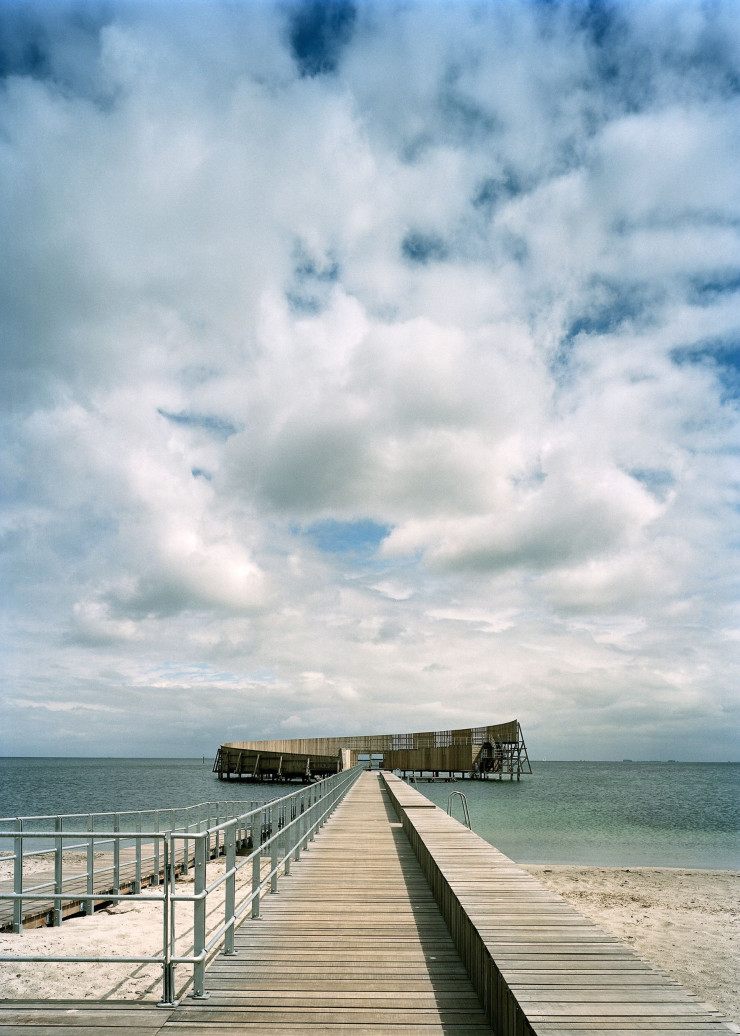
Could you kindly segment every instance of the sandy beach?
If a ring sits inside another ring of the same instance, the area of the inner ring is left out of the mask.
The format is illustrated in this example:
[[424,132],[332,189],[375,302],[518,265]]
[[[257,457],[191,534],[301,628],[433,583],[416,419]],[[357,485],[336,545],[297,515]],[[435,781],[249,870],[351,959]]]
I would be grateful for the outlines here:
[[[737,973],[740,872],[655,868],[613,868],[566,866],[529,866],[525,869],[576,906],[578,910],[624,941],[639,956],[663,970],[735,1022],[740,1018],[740,984]],[[161,905],[126,900],[91,917],[70,919],[60,928],[27,929],[22,936],[0,934],[0,953],[80,955],[95,954],[155,954],[161,949]],[[5,999],[47,998],[158,999],[161,986],[161,971],[157,966],[128,964],[0,963],[0,988]],[[190,910],[181,906],[178,924],[178,952],[189,954],[191,946]],[[191,968],[181,965],[177,971],[178,991],[181,995],[189,983]],[[214,901],[209,921],[215,927],[222,899]],[[213,880],[223,861],[209,865],[209,881]],[[249,882],[245,867],[243,884]]]
[[528,865],[525,869],[574,905],[580,912],[623,941],[644,960],[654,965],[711,1004],[733,1022],[740,1020],[740,979],[738,929],[740,910],[740,872],[662,868],[612,868],[545,865],[537,866]]
[[[58,928],[25,928],[23,934],[0,933],[0,954],[76,956],[154,956],[162,953],[163,933],[163,911],[160,889],[144,889],[145,900],[135,900],[125,897],[119,903],[96,911],[92,917],[75,917],[68,919]],[[0,999],[70,999],[159,1000],[162,988],[161,965],[128,963],[0,962]],[[176,954],[186,956],[193,953],[192,902],[176,905]],[[207,937],[214,933],[223,920],[223,885],[208,896]],[[251,867],[250,863],[239,871],[237,877],[237,903],[251,890]],[[192,977],[192,966],[181,965],[176,968],[176,992],[180,997],[186,992]],[[208,864],[207,880],[209,884],[226,871],[222,858]],[[177,892],[192,893],[192,872],[177,880]],[[269,860],[262,861],[263,874],[269,871]]]

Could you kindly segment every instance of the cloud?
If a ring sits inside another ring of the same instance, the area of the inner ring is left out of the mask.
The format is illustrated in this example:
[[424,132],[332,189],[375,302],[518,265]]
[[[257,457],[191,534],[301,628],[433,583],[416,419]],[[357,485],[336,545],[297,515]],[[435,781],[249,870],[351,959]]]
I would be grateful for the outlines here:
[[83,712],[88,711],[110,713],[121,713],[121,709],[99,704],[90,704],[82,702],[70,701],[39,702],[20,699],[8,699],[7,703],[9,707],[21,709],[42,709],[52,712]]
[[[27,721],[13,702],[34,701],[33,717],[85,700],[83,748],[122,696],[164,716],[173,693],[182,705],[172,744],[200,755],[204,743],[290,731],[317,733],[457,726],[517,716],[534,731],[534,754],[624,755],[624,729],[639,729],[651,752],[729,754],[726,716],[736,703],[735,597],[738,422],[740,31],[733,3],[551,4],[351,4],[6,4],[0,14],[0,246],[6,275],[0,285],[2,546],[7,687],[0,705],[19,752],[53,749],[53,729]],[[148,734],[131,729],[120,736],[121,751],[146,750]]]

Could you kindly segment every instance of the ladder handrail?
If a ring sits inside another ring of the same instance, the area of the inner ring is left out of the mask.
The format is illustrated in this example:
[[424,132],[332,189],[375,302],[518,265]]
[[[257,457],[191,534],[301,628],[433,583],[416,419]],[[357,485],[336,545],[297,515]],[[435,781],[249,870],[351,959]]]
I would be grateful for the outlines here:
[[462,801],[464,821],[468,829],[472,829],[467,799],[464,793],[460,791],[452,791],[448,797],[447,806],[447,811],[448,815],[452,816],[452,802],[455,796],[459,796]]

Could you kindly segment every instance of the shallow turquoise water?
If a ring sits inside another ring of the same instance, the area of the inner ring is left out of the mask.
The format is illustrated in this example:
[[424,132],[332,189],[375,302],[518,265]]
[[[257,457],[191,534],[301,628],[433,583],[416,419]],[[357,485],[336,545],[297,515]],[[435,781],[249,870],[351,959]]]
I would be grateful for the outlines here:
[[[624,866],[656,866],[740,869],[740,764],[617,763],[581,762],[533,762],[534,773],[518,782],[498,781],[429,784],[420,782],[417,789],[445,809],[450,791],[459,790],[467,796],[473,829],[511,858],[521,863],[573,863]],[[461,818],[460,803],[454,802],[453,814]]]
[[[461,782],[454,784],[417,784],[419,790],[445,809],[449,792],[460,789],[467,795],[474,830],[513,859],[523,863],[573,863],[630,866],[638,865],[740,869],[740,764],[535,762],[532,774],[519,781]],[[287,793],[291,786],[220,782],[211,771],[212,760],[174,759],[42,759],[0,758],[0,816],[95,812],[178,807],[209,800],[239,799],[260,801]]]

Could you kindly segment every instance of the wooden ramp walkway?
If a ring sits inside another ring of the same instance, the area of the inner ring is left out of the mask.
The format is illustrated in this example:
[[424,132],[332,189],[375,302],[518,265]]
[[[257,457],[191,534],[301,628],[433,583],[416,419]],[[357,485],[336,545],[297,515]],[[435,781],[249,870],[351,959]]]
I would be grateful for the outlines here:
[[674,1036],[722,1036],[740,1029],[723,1025],[716,1012],[645,963],[506,858],[396,778],[366,772],[280,885],[280,893],[263,897],[261,920],[246,920],[236,932],[236,956],[217,956],[207,973],[208,1000],[187,999],[171,1012],[142,1004],[31,1004],[0,1002],[0,1036],[234,1036],[241,1032],[273,1036],[295,1033],[365,1036],[474,1036],[494,1032],[502,1036]]
[[383,1033],[413,1036],[478,1036],[492,1032],[408,841],[376,773],[363,775],[280,887],[280,893],[262,898],[262,920],[244,923],[235,934],[236,957],[219,957],[208,970],[208,1002],[185,1001],[172,1015],[161,1036],[202,1036],[206,1033],[253,1032],[268,1036],[293,1032],[378,1036]]

